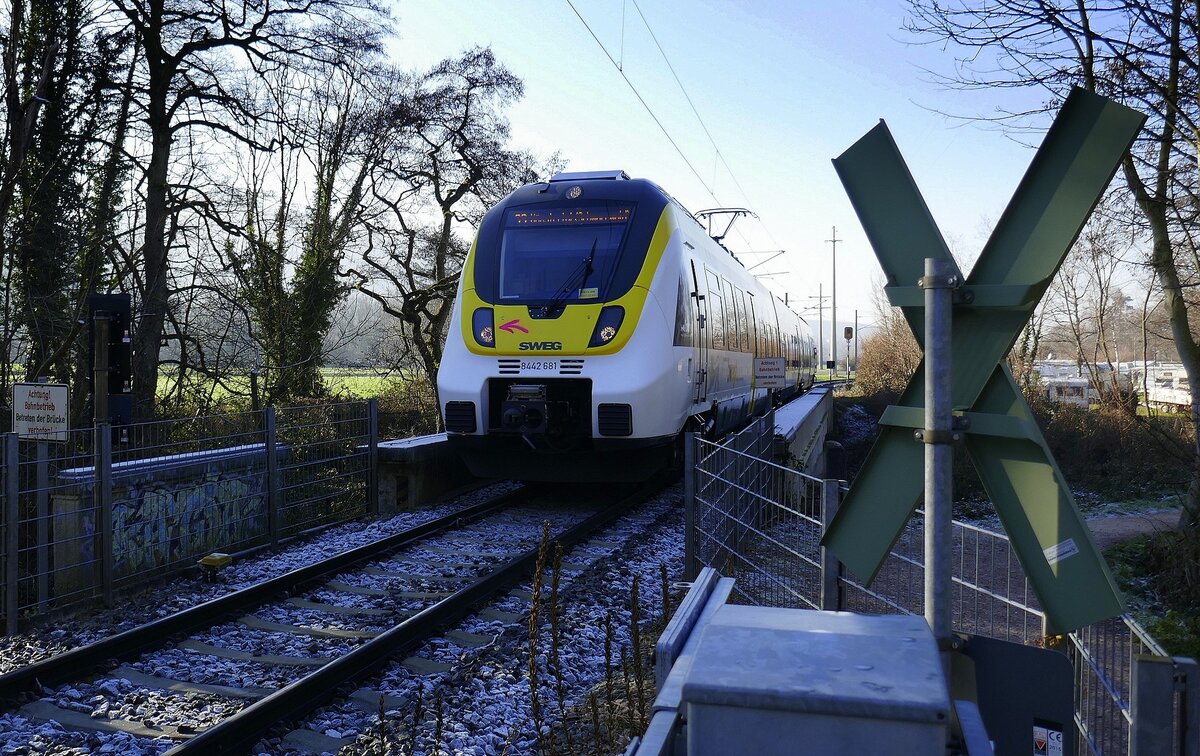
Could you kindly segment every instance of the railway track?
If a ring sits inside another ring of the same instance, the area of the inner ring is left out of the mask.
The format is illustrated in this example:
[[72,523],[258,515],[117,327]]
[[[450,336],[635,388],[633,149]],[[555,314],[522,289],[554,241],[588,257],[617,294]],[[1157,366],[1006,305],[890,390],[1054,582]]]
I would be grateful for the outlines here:
[[839,377],[837,378],[822,379],[814,381],[814,386],[819,387],[824,387],[834,389],[848,387],[854,385],[854,379],[849,377]]
[[[517,584],[532,571],[542,521],[552,520],[554,538],[566,546],[583,540],[648,494],[641,489],[610,505],[586,513],[529,502],[529,491],[521,489],[184,611],[0,676],[0,696],[10,701],[38,692],[41,697],[20,707],[19,714],[37,721],[55,720],[64,727],[118,733],[140,741],[176,742],[171,754],[242,752],[283,721],[295,720],[335,696],[337,691],[454,621],[472,613],[483,601]],[[318,751],[331,744],[323,734],[292,736],[290,747]],[[150,704],[133,713],[126,704],[130,690],[152,691]],[[382,706],[384,697],[361,689],[347,699],[365,706]]]

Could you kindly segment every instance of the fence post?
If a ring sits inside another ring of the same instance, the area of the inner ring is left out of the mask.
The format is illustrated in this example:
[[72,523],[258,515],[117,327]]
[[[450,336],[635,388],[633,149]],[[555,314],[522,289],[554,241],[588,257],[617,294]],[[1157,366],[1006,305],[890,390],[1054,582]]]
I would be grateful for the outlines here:
[[47,442],[39,441],[36,445],[36,572],[37,597],[39,604],[43,609],[49,598],[49,521],[50,517],[49,494],[49,451]]
[[272,545],[277,545],[279,540],[279,493],[280,487],[277,451],[277,439],[276,412],[275,407],[271,405],[264,408],[263,421],[266,447],[267,477],[267,514],[269,538]]
[[725,437],[717,447],[720,455],[714,476],[720,491],[719,495],[713,499],[719,503],[717,510],[722,526],[716,531],[717,537],[713,555],[713,566],[725,575],[733,577],[736,566],[732,558],[737,538],[737,522],[736,518],[737,498],[729,479],[733,474],[736,457],[731,450],[737,437]]
[[698,573],[695,537],[696,515],[695,467],[696,460],[695,437],[695,432],[686,432],[684,436],[684,465],[683,474],[684,480],[685,534],[684,580],[693,581]]
[[[1190,740],[1195,738],[1195,724],[1189,728],[1191,709],[1196,706],[1196,701],[1189,701],[1186,694],[1191,686],[1185,685],[1181,710],[1184,720],[1177,733],[1175,726],[1175,697],[1177,682],[1185,682],[1189,676],[1195,677],[1195,661],[1150,655],[1139,655],[1134,658],[1132,674],[1132,696],[1129,756],[1147,756],[1151,754],[1179,754],[1196,752],[1182,749],[1189,738],[1188,729],[1193,730]],[[1190,662],[1183,670],[1179,668],[1179,661]]]
[[739,552],[745,532],[746,516],[745,510],[746,498],[741,486],[745,477],[745,457],[741,455],[746,451],[748,436],[738,433],[731,437],[728,445],[730,449],[731,465],[728,472],[727,486],[732,496],[729,512],[733,528],[728,550],[731,557]]
[[779,512],[779,506],[782,502],[780,484],[782,477],[774,465],[775,433],[775,411],[773,407],[766,412],[763,432],[760,438],[759,463],[764,479],[762,486],[762,494],[771,504],[760,502],[761,512],[760,521],[763,526],[774,522]]
[[111,425],[106,421],[99,421],[94,426],[93,498],[99,543],[99,566],[101,573],[101,584],[102,598],[105,604],[111,606],[113,597],[114,560],[113,549],[112,468],[112,442]]
[[1200,668],[1195,659],[1184,657],[1176,657],[1177,669],[1177,676],[1182,675],[1182,687],[1183,691],[1181,704],[1182,720],[1181,729],[1182,753],[1193,754],[1200,753]]
[[18,534],[19,506],[19,440],[16,433],[6,433],[4,437],[4,461],[5,503],[4,511],[5,527],[5,567],[4,572],[6,635],[15,635],[18,630],[18,551],[19,547]]
[[368,493],[368,513],[372,515],[379,515],[378,455],[379,431],[378,398],[369,398],[367,404],[368,462],[367,481]]
[[[840,564],[835,555],[823,544],[820,548],[821,578],[820,606],[822,610],[838,611],[842,609],[840,578]],[[839,481],[834,479],[825,479],[822,483],[822,506],[821,510],[822,534],[827,530],[837,512],[840,494]]]

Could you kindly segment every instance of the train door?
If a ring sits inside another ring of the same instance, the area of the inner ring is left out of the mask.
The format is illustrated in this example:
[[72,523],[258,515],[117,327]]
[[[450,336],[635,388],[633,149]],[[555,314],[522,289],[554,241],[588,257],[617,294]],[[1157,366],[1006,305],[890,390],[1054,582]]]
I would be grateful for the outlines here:
[[696,316],[695,336],[693,342],[695,393],[694,401],[698,403],[706,400],[707,396],[708,372],[708,356],[709,338],[708,299],[699,287],[699,278],[696,272],[694,261],[690,261],[692,280],[692,295],[696,302],[695,312]]

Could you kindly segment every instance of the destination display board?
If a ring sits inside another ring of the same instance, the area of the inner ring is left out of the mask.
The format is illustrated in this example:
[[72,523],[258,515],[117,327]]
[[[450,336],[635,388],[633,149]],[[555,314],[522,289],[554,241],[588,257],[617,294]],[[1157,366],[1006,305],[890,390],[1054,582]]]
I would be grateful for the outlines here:
[[68,441],[69,419],[69,387],[65,384],[35,383],[18,383],[13,386],[12,419],[12,429],[21,438],[45,441],[64,442]]

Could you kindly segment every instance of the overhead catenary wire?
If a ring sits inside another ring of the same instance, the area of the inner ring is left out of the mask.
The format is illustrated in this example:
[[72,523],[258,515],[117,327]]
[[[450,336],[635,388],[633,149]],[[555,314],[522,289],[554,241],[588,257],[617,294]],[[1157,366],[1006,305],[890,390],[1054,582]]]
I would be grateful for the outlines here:
[[708,193],[720,204],[720,200],[689,159],[653,110],[624,71],[577,9],[572,0],[565,0],[569,6],[603,52],[617,70],[643,107],[651,117],[681,158]]
[[[752,205],[749,196],[735,174],[715,140],[687,90],[672,64],[668,55],[662,46],[648,20],[645,16],[636,0],[632,0],[633,4],[672,76],[713,148],[715,156],[720,162],[747,204]],[[772,244],[778,248],[782,247],[775,238],[766,223],[759,217],[759,221]]]
[[[566,0],[568,5],[633,93],[640,103],[699,182],[718,205],[724,204],[715,192],[715,188],[706,181],[624,70],[624,3],[622,9],[621,61],[616,60],[571,0]],[[732,170],[674,68],[670,60],[637,2],[633,2],[636,10],[693,113],[713,148],[715,154],[745,200],[749,203],[749,198],[744,188]],[[777,249],[782,247],[766,225],[759,219],[764,232]],[[752,246],[740,228],[733,229],[746,247]],[[766,279],[767,274],[755,274]]]

